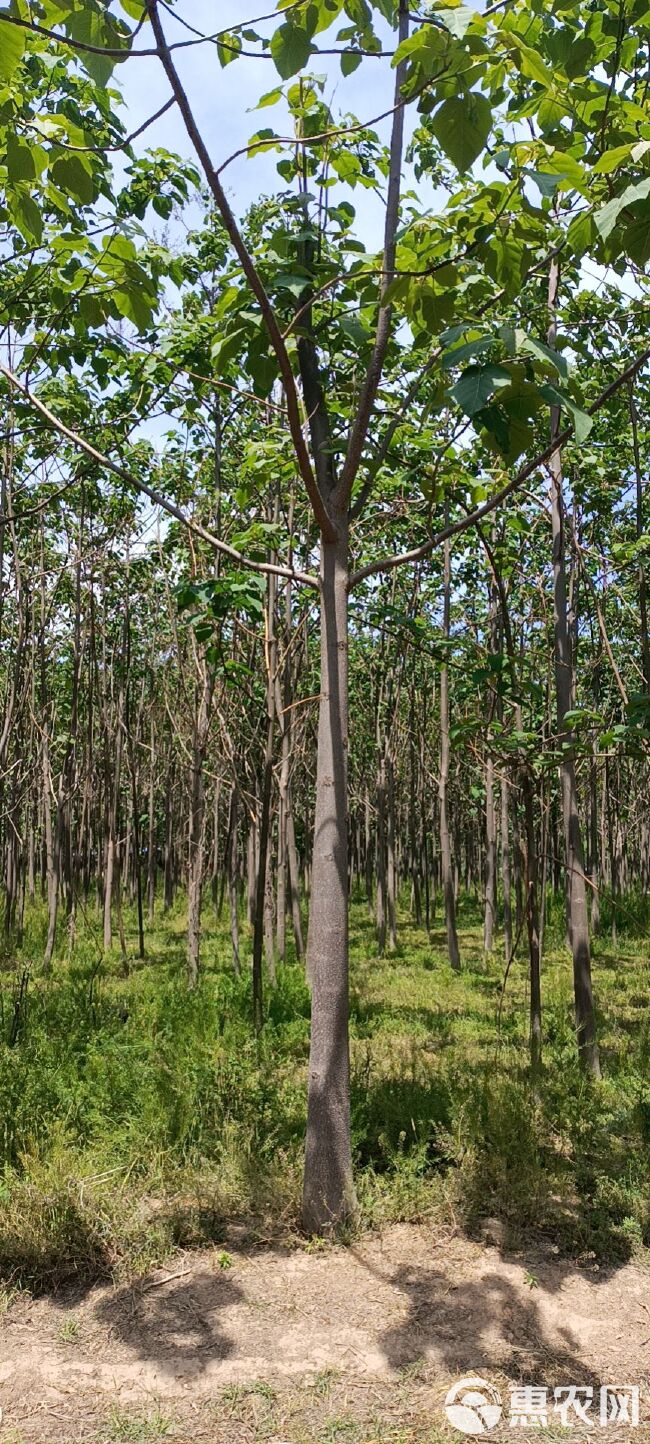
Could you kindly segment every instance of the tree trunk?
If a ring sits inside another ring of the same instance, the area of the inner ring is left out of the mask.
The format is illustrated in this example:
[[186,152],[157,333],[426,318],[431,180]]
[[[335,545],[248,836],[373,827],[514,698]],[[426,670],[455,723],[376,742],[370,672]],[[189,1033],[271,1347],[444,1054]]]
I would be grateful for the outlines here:
[[351,1160],[350,1127],[348,1012],[347,763],[348,741],[348,518],[338,515],[339,538],[335,543],[323,542],[321,556],[321,668],[316,795],[308,949],[312,996],[312,1012],[303,1208],[304,1226],[313,1233],[337,1225],[354,1211],[355,1202]]
[[504,772],[501,781],[500,799],[501,803],[501,862],[503,893],[503,913],[504,947],[506,962],[511,956],[513,943],[512,920],[511,875],[511,862],[509,828],[509,784]]
[[[589,940],[584,863],[572,736],[564,720],[571,707],[573,673],[568,622],[564,535],[564,503],[561,453],[558,448],[550,457],[553,557],[554,647],[558,734],[562,751],[560,767],[570,938],[573,960],[575,1011],[579,1056],[586,1071],[594,1078],[600,1077],[600,1069],[592,991],[590,944]],[[554,347],[556,339],[556,311],[559,276],[558,261],[551,262],[549,285],[549,345]],[[560,409],[554,406],[551,410],[551,437],[560,433]]]
[[496,916],[496,858],[497,834],[494,789],[494,761],[489,752],[486,761],[486,841],[485,886],[484,939],[484,951],[491,952],[493,947]]
[[[442,884],[445,906],[445,915],[449,960],[453,971],[460,971],[461,966],[456,923],[455,891],[448,809],[448,785],[450,754],[449,719],[449,694],[447,652],[440,673],[440,758],[439,781],[439,818]],[[443,635],[445,642],[449,642],[450,630],[451,554],[449,540],[444,545],[443,610]]]
[[214,677],[206,662],[201,693],[194,729],[192,756],[189,833],[188,902],[188,933],[187,950],[188,984],[191,989],[195,988],[198,981],[200,960],[201,904],[205,841],[205,810],[204,765],[211,719]]

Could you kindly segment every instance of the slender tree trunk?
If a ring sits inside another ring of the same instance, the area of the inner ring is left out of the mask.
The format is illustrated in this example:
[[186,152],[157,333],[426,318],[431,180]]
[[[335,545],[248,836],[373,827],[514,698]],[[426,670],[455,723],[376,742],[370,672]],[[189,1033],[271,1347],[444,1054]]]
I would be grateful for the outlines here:
[[188,970],[188,984],[191,989],[195,988],[198,981],[200,961],[201,910],[205,844],[205,804],[204,765],[210,727],[214,686],[214,676],[206,661],[194,730],[192,756],[189,831],[188,906],[187,960]]
[[239,930],[237,876],[237,870],[238,798],[237,787],[234,783],[231,795],[231,809],[229,829],[228,856],[227,860],[229,905],[233,969],[236,976],[240,974],[241,970],[239,946]]
[[262,960],[265,932],[267,939],[267,953],[273,955],[273,932],[271,924],[269,937],[268,898],[269,885],[268,864],[270,845],[271,807],[273,772],[275,713],[275,667],[276,659],[274,635],[275,593],[275,578],[269,574],[268,583],[267,628],[267,685],[266,689],[267,707],[267,725],[262,784],[262,801],[259,836],[253,950],[253,1014],[255,1030],[259,1035],[263,1025],[263,989]]
[[395,952],[397,945],[397,875],[395,801],[394,766],[392,758],[389,754],[386,766],[387,788],[386,792],[387,810],[387,893],[388,915],[388,942],[390,951]]
[[506,961],[511,957],[513,944],[511,884],[511,860],[509,826],[509,784],[505,772],[502,777],[500,793],[501,811],[501,859],[503,894],[503,914],[504,946]]
[[[640,552],[638,567],[638,588],[640,623],[640,648],[643,679],[645,692],[650,694],[650,639],[648,627],[647,583],[645,566],[642,552]],[[638,432],[638,414],[634,394],[634,382],[629,382],[629,407],[632,430],[636,488],[636,537],[639,542],[644,533],[643,500],[643,480]]]
[[496,918],[497,876],[496,866],[497,830],[494,791],[494,763],[492,755],[488,753],[485,766],[486,788],[486,841],[485,886],[484,941],[485,952],[491,952],[494,944],[494,934]]
[[56,938],[58,903],[58,887],[57,842],[52,824],[51,792],[52,786],[49,752],[49,743],[46,724],[43,732],[42,751],[44,831],[47,874],[48,926],[46,945],[43,961],[44,972],[50,971]]
[[523,798],[525,849],[525,901],[529,954],[530,982],[530,1042],[531,1072],[535,1078],[540,1071],[542,1054],[542,1016],[539,923],[537,892],[538,868],[534,813],[534,786],[528,766],[524,764],[521,775],[521,786]]
[[305,1228],[319,1232],[351,1215],[355,1205],[351,1160],[349,1080],[348,995],[347,780],[348,724],[348,517],[338,515],[339,541],[321,543],[321,670],[315,817],[308,949],[312,994],[312,1011],[303,1210]]
[[[445,907],[445,917],[449,960],[453,971],[460,971],[461,964],[456,924],[456,906],[448,807],[448,785],[450,760],[449,709],[449,689],[447,651],[440,672],[440,731],[439,814],[442,884]],[[451,556],[450,544],[447,540],[444,545],[443,602],[443,635],[445,643],[449,643],[450,631]]]
[[155,914],[156,878],[156,839],[155,816],[155,735],[153,714],[150,724],[150,764],[148,802],[147,872],[147,896],[149,925],[153,925]]
[[[584,863],[572,736],[564,720],[571,708],[572,684],[572,663],[568,623],[564,536],[564,502],[561,452],[557,449],[550,459],[553,553],[554,643],[558,733],[562,750],[560,771],[569,908],[570,937],[573,959],[575,1010],[579,1055],[585,1069],[594,1078],[600,1077],[600,1069],[592,991],[591,961],[586,898]],[[556,312],[560,264],[555,260],[551,263],[549,285],[549,345],[554,346],[556,339]],[[551,410],[551,436],[559,435],[560,423],[559,407]]]
[[376,894],[376,917],[378,954],[381,958],[385,953],[387,933],[387,878],[386,835],[386,760],[383,751],[379,765],[376,792],[377,825],[376,830],[376,867],[377,871]]

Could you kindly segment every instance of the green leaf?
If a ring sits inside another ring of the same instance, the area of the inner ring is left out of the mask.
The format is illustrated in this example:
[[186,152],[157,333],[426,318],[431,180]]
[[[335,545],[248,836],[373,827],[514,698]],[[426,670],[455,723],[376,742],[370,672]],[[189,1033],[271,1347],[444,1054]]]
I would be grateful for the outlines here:
[[341,69],[343,76],[347,76],[353,73],[360,66],[363,56],[359,53],[355,53],[348,51],[344,51],[341,56]]
[[591,432],[593,425],[593,418],[580,407],[570,395],[549,383],[539,388],[540,394],[552,406],[556,406],[568,412],[573,424],[575,437],[579,443],[583,442]]
[[88,204],[92,202],[95,192],[92,173],[88,164],[78,155],[65,155],[56,160],[51,169],[52,178],[54,182],[66,196],[70,196],[83,204]]
[[310,37],[306,30],[295,23],[287,22],[275,31],[271,41],[271,54],[279,75],[285,80],[297,73],[307,64],[312,50]]
[[435,19],[440,21],[457,39],[463,39],[477,12],[466,6],[461,5],[454,9],[444,9],[435,12]]
[[468,170],[483,150],[490,133],[492,118],[491,106],[486,97],[474,92],[463,98],[457,96],[444,101],[432,118],[430,126],[445,153],[461,173]]
[[511,381],[511,373],[503,367],[493,363],[489,363],[483,366],[471,366],[464,371],[459,380],[449,393],[467,415],[472,416],[486,405],[495,390],[509,385]]
[[560,353],[534,338],[526,335],[522,330],[517,329],[515,333],[515,341],[517,352],[531,355],[541,361],[550,363],[558,374],[565,378],[568,376],[568,365],[566,360]]
[[139,289],[135,287],[127,289],[118,288],[112,292],[112,298],[120,314],[133,323],[140,332],[146,331],[151,322],[153,310],[152,298]]
[[550,155],[544,158],[543,167],[538,173],[540,177],[546,176],[555,177],[558,188],[566,190],[571,189],[584,190],[586,186],[586,177],[584,168],[573,156],[563,151],[555,151]]
[[242,43],[241,36],[236,33],[228,33],[222,34],[217,43],[218,58],[223,69],[237,59],[242,47]]
[[136,21],[141,20],[144,7],[143,0],[120,0],[121,7],[128,16]]
[[536,170],[526,172],[538,187],[542,196],[549,198],[554,196],[560,182],[560,177],[556,175],[552,175]]
[[521,58],[521,69],[523,74],[543,85],[548,90],[553,86],[554,80],[552,73],[545,64],[538,52],[517,39],[515,43],[516,48]]
[[43,233],[43,222],[40,209],[30,194],[26,185],[23,183],[12,191],[9,197],[9,208],[11,217],[17,228],[28,244],[40,244]]
[[569,111],[570,103],[556,92],[546,94],[543,98],[539,107],[538,118],[541,129],[544,134],[557,128]]
[[625,227],[623,233],[623,244],[625,252],[638,266],[645,267],[650,257],[650,207],[647,203],[634,212],[634,217]]
[[594,223],[591,211],[584,211],[572,219],[567,232],[567,242],[574,256],[578,257],[590,250],[594,239]]
[[481,354],[493,344],[493,336],[484,335],[467,342],[450,350],[445,351],[442,358],[442,368],[446,371],[462,364],[477,355]]
[[593,167],[594,174],[609,174],[615,170],[622,164],[629,160],[633,148],[631,143],[615,147],[603,153],[596,162]]
[[603,239],[607,239],[616,224],[619,216],[624,209],[638,201],[645,199],[650,195],[650,176],[642,181],[628,186],[620,196],[614,198],[598,211],[596,212],[594,217],[597,230]]
[[22,59],[26,44],[26,31],[20,28],[9,20],[3,18],[6,11],[0,13],[0,81],[6,82],[11,80]]
[[283,93],[282,88],[278,86],[263,95],[253,109],[257,110],[269,107],[275,105],[282,99]]
[[31,181],[36,178],[37,170],[32,148],[29,144],[14,135],[9,135],[6,147],[6,158],[8,178],[11,183],[22,181]]
[[578,77],[584,77],[588,74],[594,55],[594,46],[592,41],[586,37],[574,39],[564,64],[564,68],[568,78],[572,80]]

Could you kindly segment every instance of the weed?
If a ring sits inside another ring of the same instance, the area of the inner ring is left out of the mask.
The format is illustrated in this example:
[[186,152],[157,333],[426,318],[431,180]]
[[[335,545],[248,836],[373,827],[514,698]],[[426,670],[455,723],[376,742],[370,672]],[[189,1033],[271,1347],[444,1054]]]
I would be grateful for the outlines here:
[[[176,1248],[217,1245],[216,1264],[226,1271],[232,1260],[224,1245],[229,1222],[247,1223],[256,1236],[294,1236],[299,1218],[308,1047],[309,997],[303,970],[291,959],[279,969],[261,1038],[250,1036],[250,977],[233,977],[227,927],[205,908],[204,970],[197,990],[188,994],[183,971],[183,910],[180,901],[148,936],[147,963],[124,976],[119,957],[107,957],[98,973],[94,946],[80,923],[74,951],[49,980],[32,979],[19,1036],[9,1039],[10,1009],[0,1010],[0,1279],[7,1289],[55,1287],[66,1278],[134,1277],[161,1263]],[[572,1019],[570,958],[563,943],[561,908],[549,908],[544,963],[544,1068],[534,1092],[528,1078],[526,972],[518,962],[511,970],[497,1034],[496,1018],[503,968],[498,952],[484,957],[479,910],[466,898],[460,913],[463,970],[458,976],[448,967],[442,928],[429,939],[401,913],[397,955],[377,960],[374,930],[364,903],[353,904],[351,920],[351,1029],[352,1131],[361,1225],[404,1220],[462,1221],[480,1229],[482,1218],[500,1219],[510,1239],[526,1228],[552,1233],[560,1249],[615,1260],[643,1254],[650,1243],[650,1028],[646,1016],[650,955],[631,922],[616,955],[602,938],[593,947],[604,1082],[595,1089],[578,1070]],[[17,979],[38,954],[43,928],[40,900],[26,916],[25,941],[14,963]],[[125,910],[127,940],[135,938],[136,916]],[[312,1239],[309,1251],[327,1249],[327,1240]]]
[[125,1410],[117,1406],[112,1406],[104,1432],[104,1438],[112,1444],[145,1444],[165,1437],[173,1427],[173,1419],[157,1411],[151,1414],[145,1415]]

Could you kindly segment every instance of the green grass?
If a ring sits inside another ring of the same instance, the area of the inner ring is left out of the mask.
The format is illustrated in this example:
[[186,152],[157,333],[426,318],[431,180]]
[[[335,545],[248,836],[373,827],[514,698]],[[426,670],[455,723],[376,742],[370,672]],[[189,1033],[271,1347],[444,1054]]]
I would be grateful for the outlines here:
[[[229,1222],[242,1219],[259,1238],[298,1229],[310,1001],[301,968],[289,960],[266,997],[267,1021],[259,1043],[252,1034],[249,974],[232,976],[228,935],[206,899],[202,984],[189,996],[184,977],[184,914],[181,904],[148,935],[146,963],[136,961],[134,918],[126,916],[130,958],[128,976],[118,955],[99,959],[95,919],[80,925],[75,951],[68,959],[63,935],[51,979],[40,975],[45,920],[41,907],[29,914],[22,950],[6,953],[0,971],[0,1278],[6,1286],[46,1287],[68,1277],[126,1276],[144,1272],[176,1247],[227,1241]],[[650,1243],[650,1032],[647,1015],[650,950],[640,909],[627,908],[615,948],[604,938],[595,942],[594,972],[604,1076],[601,1086],[587,1084],[577,1066],[572,1021],[571,966],[554,916],[543,969],[545,1063],[540,1086],[533,1092],[527,1069],[527,982],[523,960],[513,965],[497,1030],[503,964],[500,952],[483,957],[478,907],[464,899],[458,916],[464,972],[458,977],[448,967],[440,918],[430,939],[401,912],[398,952],[379,960],[366,904],[352,906],[351,956],[352,1120],[361,1227],[399,1219],[452,1218],[474,1229],[486,1215],[501,1218],[514,1244],[523,1230],[542,1230],[570,1252],[624,1260]],[[26,967],[31,976],[20,1008],[18,983]]]

